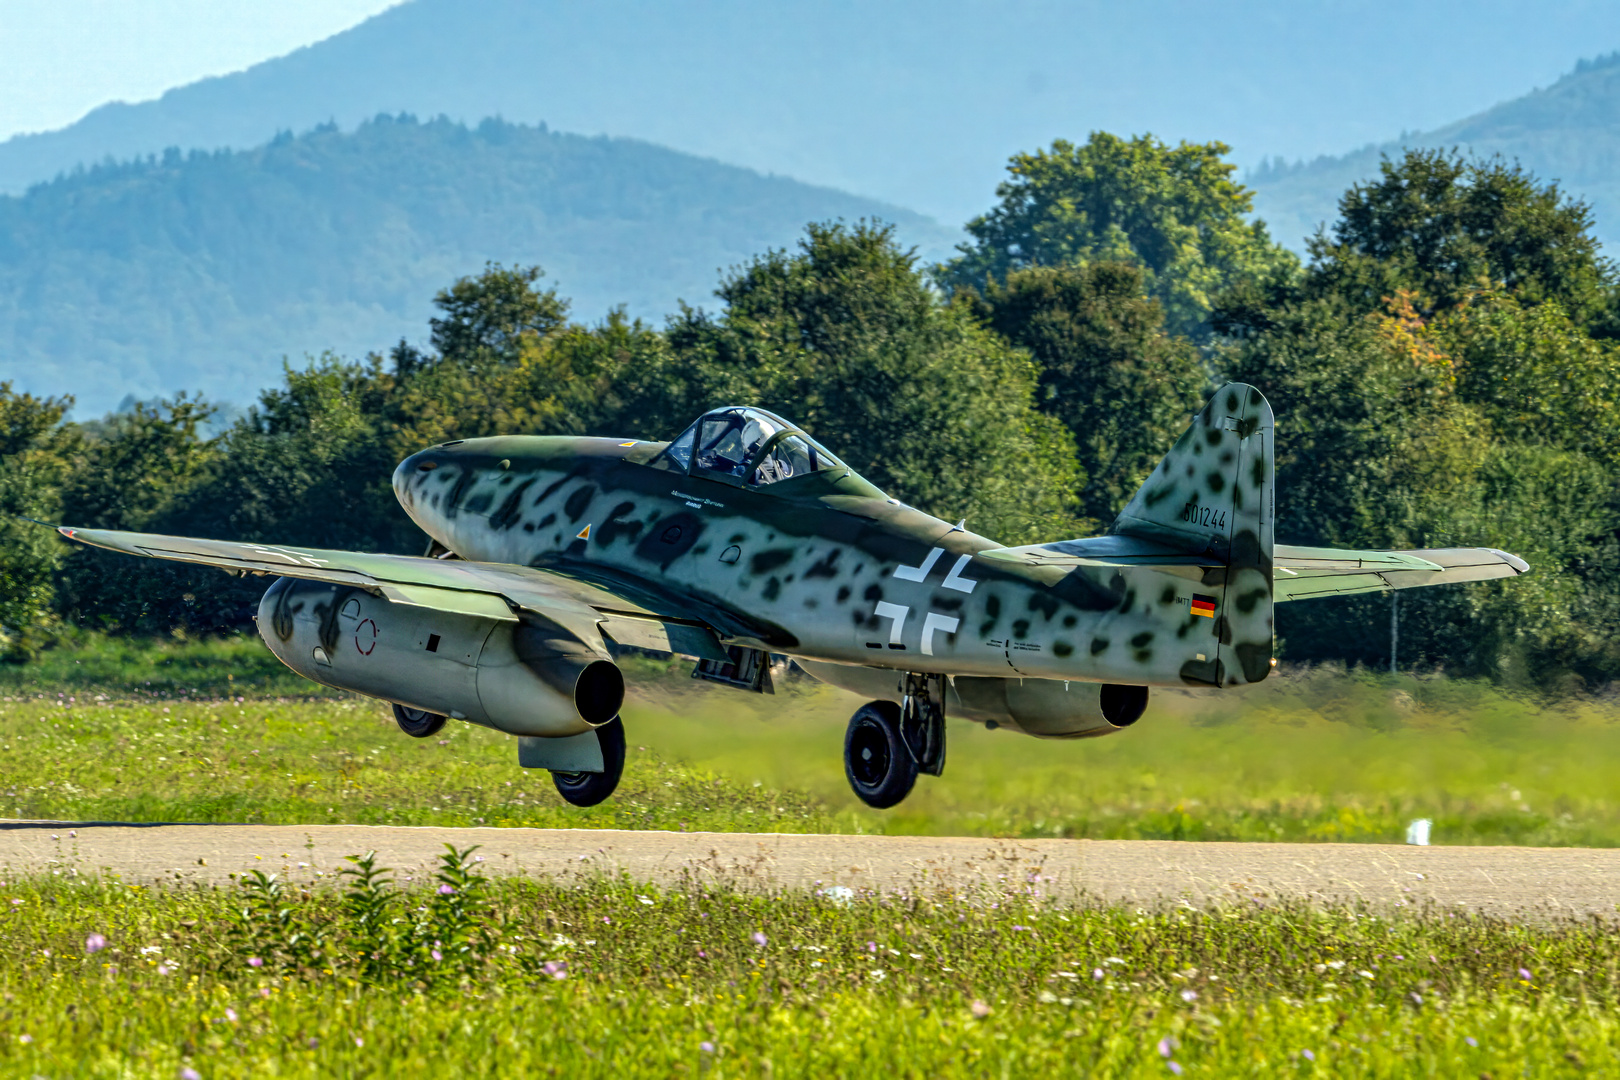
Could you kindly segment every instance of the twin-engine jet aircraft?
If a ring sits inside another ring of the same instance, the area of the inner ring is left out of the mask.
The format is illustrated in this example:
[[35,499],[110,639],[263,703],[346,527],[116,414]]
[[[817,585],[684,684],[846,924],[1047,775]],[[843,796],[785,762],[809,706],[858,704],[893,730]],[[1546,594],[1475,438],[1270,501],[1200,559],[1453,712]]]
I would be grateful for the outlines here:
[[520,766],[549,769],[563,798],[593,806],[614,791],[624,766],[623,678],[614,658],[622,645],[695,658],[696,676],[744,690],[771,693],[771,656],[789,657],[813,677],[871,698],[848,722],[844,766],[855,793],[872,807],[893,807],[909,793],[919,773],[942,773],[947,714],[1048,739],[1108,735],[1138,721],[1153,686],[1235,688],[1265,680],[1273,665],[1273,605],[1279,601],[1516,576],[1530,569],[1518,557],[1485,547],[1398,552],[1274,546],[1274,415],[1258,389],[1234,383],[1219,389],[1104,536],[1011,548],[893,500],[788,421],[758,408],[724,407],[702,416],[672,442],[519,436],[451,441],[410,456],[396,468],[392,485],[405,512],[433,539],[428,556],[406,557],[69,528],[66,537],[114,550],[275,578],[259,604],[257,628],[274,655],[309,680],[389,701],[404,732],[427,738],[453,717],[517,736]]

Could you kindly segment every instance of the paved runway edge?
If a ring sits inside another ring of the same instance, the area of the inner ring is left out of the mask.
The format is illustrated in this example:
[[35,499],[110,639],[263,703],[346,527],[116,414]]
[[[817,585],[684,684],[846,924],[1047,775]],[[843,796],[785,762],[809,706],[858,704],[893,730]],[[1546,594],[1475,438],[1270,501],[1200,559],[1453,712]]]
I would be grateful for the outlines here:
[[319,825],[299,826],[89,823],[0,821],[0,866],[8,873],[114,876],[127,884],[222,885],[251,868],[274,870],[295,881],[328,882],[344,864],[344,856],[372,850],[403,879],[428,874],[444,844],[479,847],[487,872],[573,881],[617,872],[665,885],[696,881],[742,889],[802,889],[839,885],[874,891],[944,890],[955,893],[1028,891],[1066,902],[1098,901],[1146,907],[1173,904],[1267,903],[1288,897],[1321,904],[1359,902],[1398,908],[1427,906],[1506,917],[1615,916],[1620,905],[1620,849],[1437,847],[1355,844],[1282,844],[1151,841],[992,840],[980,838]]

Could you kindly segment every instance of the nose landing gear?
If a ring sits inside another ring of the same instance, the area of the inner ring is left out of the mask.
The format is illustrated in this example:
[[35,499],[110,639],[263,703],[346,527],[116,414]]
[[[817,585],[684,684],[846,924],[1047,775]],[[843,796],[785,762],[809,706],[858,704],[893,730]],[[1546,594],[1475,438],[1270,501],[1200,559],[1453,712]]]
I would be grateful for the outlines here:
[[893,808],[909,794],[920,771],[937,776],[942,773],[945,757],[944,699],[944,675],[905,674],[902,704],[876,700],[865,705],[854,714],[846,731],[845,750],[846,776],[855,794],[864,802],[877,809]]

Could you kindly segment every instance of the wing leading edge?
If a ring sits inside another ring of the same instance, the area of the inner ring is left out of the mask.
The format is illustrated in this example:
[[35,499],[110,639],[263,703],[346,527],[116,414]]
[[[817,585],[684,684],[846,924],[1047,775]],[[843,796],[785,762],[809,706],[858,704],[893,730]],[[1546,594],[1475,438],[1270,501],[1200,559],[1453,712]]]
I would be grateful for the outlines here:
[[360,587],[397,603],[514,622],[522,610],[549,619],[588,640],[604,633],[621,643],[721,660],[727,656],[709,626],[686,612],[650,606],[606,589],[542,570],[523,566],[190,538],[155,534],[63,527],[57,531],[71,540],[127,554],[216,567],[237,575],[291,577]]
[[1529,565],[1515,555],[1491,548],[1454,548],[1407,551],[1369,551],[1314,548],[1278,544],[1274,553],[1274,600],[1278,602],[1328,596],[1388,591],[1427,586],[1508,578],[1529,572]]

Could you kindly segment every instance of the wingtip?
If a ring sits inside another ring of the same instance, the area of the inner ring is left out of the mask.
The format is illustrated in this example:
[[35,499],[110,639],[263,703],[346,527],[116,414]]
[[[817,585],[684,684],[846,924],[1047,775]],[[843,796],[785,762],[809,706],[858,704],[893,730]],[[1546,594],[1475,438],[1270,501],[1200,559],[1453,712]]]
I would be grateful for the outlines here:
[[1491,551],[1514,569],[1519,574],[1528,573],[1531,569],[1530,565],[1524,560],[1517,556],[1507,552],[1496,549],[1486,549]]

